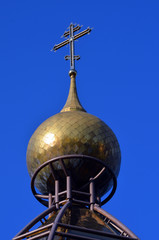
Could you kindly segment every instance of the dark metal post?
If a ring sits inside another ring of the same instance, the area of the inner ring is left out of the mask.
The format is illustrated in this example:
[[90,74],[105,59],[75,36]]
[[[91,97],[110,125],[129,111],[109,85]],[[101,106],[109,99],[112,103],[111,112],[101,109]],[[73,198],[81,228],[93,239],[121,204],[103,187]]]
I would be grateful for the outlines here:
[[48,205],[49,209],[52,205],[52,195],[53,194],[49,193],[49,198]]
[[57,209],[59,209],[59,194],[58,196],[59,192],[59,180],[55,180],[55,204]]
[[[48,204],[48,208],[51,208],[52,204],[52,195],[53,194],[49,193],[49,199]],[[52,214],[50,212],[49,216],[50,218]]]
[[94,183],[93,179],[90,179],[90,210],[94,211],[92,210],[94,210],[95,198],[95,192]]
[[69,201],[72,197],[72,190],[71,181],[71,177],[69,176],[67,176],[67,199],[69,199]]
[[70,68],[71,70],[75,70],[75,64],[74,61],[75,63],[74,58],[74,46],[73,31],[73,24],[70,24],[70,41],[69,39],[70,43]]

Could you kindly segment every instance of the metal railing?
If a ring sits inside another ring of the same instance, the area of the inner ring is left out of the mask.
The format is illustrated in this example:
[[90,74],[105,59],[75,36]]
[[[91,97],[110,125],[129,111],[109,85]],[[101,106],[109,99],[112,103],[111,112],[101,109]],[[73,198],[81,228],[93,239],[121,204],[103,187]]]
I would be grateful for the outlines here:
[[[115,192],[117,184],[115,176],[108,166],[100,160],[93,157],[86,156],[82,155],[67,155],[54,158],[46,162],[39,167],[35,172],[32,178],[31,183],[31,188],[35,198],[49,208],[42,213],[33,220],[12,239],[15,240],[23,240],[21,239],[33,240],[38,239],[42,237],[47,237],[48,240],[53,240],[55,235],[66,237],[74,239],[97,240],[102,236],[108,237],[114,239],[132,240],[139,239],[128,228],[111,215],[99,207],[109,201]],[[76,204],[80,207],[89,208],[91,211],[98,212],[105,223],[112,229],[112,233],[86,228],[68,224],[61,223],[61,219],[65,213],[67,209],[72,207],[73,204]],[[81,158],[85,160],[85,161],[90,160],[97,162],[101,165],[101,169],[97,175],[90,178],[88,182],[79,189],[72,189],[72,182],[73,180],[69,174],[64,162],[64,159],[70,158]],[[36,192],[35,188],[35,184],[36,178],[39,172],[47,166],[51,167],[50,168],[50,172],[55,182],[55,193],[53,196],[50,192],[48,195],[43,195]],[[100,178],[104,171],[108,171],[111,176],[113,182],[113,186],[111,191],[107,197],[100,203],[100,199],[96,196],[95,191],[95,182]],[[56,177],[54,171],[52,162],[53,163],[59,161],[66,178],[66,190],[59,192],[59,183],[60,179]],[[56,217],[53,223],[48,223],[49,216],[51,217],[53,212],[56,213]],[[43,226],[41,226],[35,230],[31,230],[34,225],[38,223],[43,223]],[[72,230],[80,232],[80,236],[78,233],[71,233],[65,230]],[[61,227],[66,231],[57,231],[57,227]],[[91,237],[87,236],[91,233]],[[85,196],[83,201],[82,196]],[[49,215],[48,219],[45,217]],[[96,236],[93,238],[92,234]]]

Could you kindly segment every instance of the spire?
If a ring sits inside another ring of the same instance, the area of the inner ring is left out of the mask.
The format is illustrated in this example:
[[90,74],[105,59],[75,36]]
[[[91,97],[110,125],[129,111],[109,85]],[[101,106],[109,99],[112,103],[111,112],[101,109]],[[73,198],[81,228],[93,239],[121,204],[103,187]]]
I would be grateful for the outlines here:
[[86,112],[85,110],[80,103],[77,92],[76,85],[76,73],[77,72],[69,70],[71,71],[69,72],[70,78],[70,88],[68,97],[66,103],[61,111],[61,112],[72,111],[82,111]]
[[61,111],[61,112],[72,111],[82,111],[86,112],[80,103],[79,99],[78,98],[76,86],[76,79],[75,60],[80,60],[80,56],[79,55],[75,55],[74,42],[79,38],[85,35],[90,33],[92,29],[88,27],[88,28],[83,31],[78,33],[75,35],[74,36],[74,32],[79,31],[81,28],[81,26],[77,25],[76,27],[75,25],[71,23],[69,27],[69,31],[65,31],[63,35],[63,37],[67,38],[66,40],[54,46],[52,50],[56,51],[57,50],[62,47],[69,44],[70,48],[70,55],[65,56],[65,60],[70,60],[70,69],[69,74],[71,79],[70,86],[69,94],[65,105]]

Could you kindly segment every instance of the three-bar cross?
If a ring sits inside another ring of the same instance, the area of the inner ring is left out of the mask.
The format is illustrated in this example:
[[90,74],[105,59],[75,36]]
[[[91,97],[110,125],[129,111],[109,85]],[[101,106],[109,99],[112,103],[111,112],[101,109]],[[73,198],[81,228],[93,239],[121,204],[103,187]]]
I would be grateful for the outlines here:
[[67,60],[70,60],[70,70],[74,70],[75,72],[75,60],[79,60],[80,58],[80,56],[78,55],[74,55],[74,41],[83,36],[91,32],[92,29],[88,27],[87,29],[75,35],[74,36],[74,32],[75,32],[81,29],[81,26],[77,25],[78,26],[75,26],[71,23],[69,27],[69,31],[65,31],[65,34],[64,32],[63,37],[68,37],[68,39],[54,46],[52,50],[56,51],[57,50],[62,47],[68,44],[70,45],[70,56],[65,56],[66,61]]

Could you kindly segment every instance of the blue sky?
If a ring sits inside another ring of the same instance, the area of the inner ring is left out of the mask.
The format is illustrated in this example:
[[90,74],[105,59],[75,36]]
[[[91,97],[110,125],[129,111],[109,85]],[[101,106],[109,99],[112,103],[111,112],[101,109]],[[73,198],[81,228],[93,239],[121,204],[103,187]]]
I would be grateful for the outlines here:
[[159,162],[158,158],[159,114],[158,110],[159,96],[159,33],[158,29],[159,21],[159,6],[158,1],[113,0],[89,1],[58,0],[50,1],[29,1],[7,0],[0,2],[0,62],[1,70],[0,107],[1,111],[0,126],[1,135],[0,140],[1,172],[0,176],[1,190],[1,239],[10,239],[31,220],[45,209],[33,197],[30,187],[30,180],[26,166],[26,152],[28,141],[35,130],[44,120],[60,111],[66,100],[69,87],[69,62],[64,61],[64,56],[68,54],[69,48],[65,47],[54,53],[50,51],[54,44],[63,41],[60,37],[64,32],[71,22],[83,25],[83,30],[88,26],[93,27],[91,34],[80,39],[76,44],[76,54],[81,55],[81,60],[76,63],[78,92],[81,103],[88,112],[97,116],[107,123],[112,128],[118,139],[121,148],[122,158],[121,170],[118,179],[118,187],[115,195],[103,208],[119,219],[137,235],[143,240],[155,239],[159,212],[158,207],[159,198],[158,189]]

